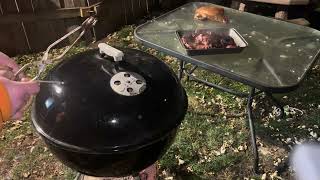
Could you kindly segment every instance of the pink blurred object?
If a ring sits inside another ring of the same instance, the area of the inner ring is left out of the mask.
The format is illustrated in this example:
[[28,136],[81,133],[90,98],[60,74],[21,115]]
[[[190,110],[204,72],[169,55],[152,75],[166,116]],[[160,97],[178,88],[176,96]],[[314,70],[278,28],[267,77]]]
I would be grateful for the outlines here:
[[40,89],[38,83],[34,82],[21,82],[13,81],[3,77],[0,77],[0,83],[4,84],[5,88],[6,87],[9,94],[11,100],[12,110],[12,118],[14,119],[18,119],[22,117],[23,112],[23,108],[26,104],[32,95],[34,95],[39,92]]
[[12,68],[13,72],[17,72],[19,70],[19,66],[9,57],[3,53],[1,51],[0,54],[0,65],[5,66]]
[[12,68],[7,66],[1,65],[0,66],[0,76],[5,77],[9,79],[14,79],[15,75]]
[[154,164],[150,166],[139,173],[139,176],[141,180],[156,180],[157,176],[157,168],[156,164]]
[[1,52],[0,53],[0,83],[3,83],[5,87],[6,87],[10,97],[12,106],[12,118],[17,119],[21,118],[23,113],[23,108],[26,104],[32,95],[34,95],[39,91],[39,87],[38,83],[34,82],[29,82],[29,79],[25,78],[24,77],[21,73],[20,79],[21,77],[20,81],[13,81],[14,77],[14,74],[19,70],[19,66],[10,58],[6,55]]

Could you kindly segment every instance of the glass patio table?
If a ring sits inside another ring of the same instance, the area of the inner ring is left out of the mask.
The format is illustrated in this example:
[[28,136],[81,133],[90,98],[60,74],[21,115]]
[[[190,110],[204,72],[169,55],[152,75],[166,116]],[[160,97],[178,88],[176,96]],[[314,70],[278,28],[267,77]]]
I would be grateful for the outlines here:
[[[251,138],[254,155],[254,169],[257,173],[259,160],[256,142],[255,129],[252,120],[252,101],[255,96],[262,92],[270,97],[283,115],[283,108],[279,102],[271,95],[274,93],[285,93],[296,89],[305,77],[319,56],[320,42],[320,31],[307,27],[297,25],[278,20],[265,17],[224,7],[225,14],[229,19],[229,23],[225,24],[208,21],[202,21],[194,20],[194,13],[197,8],[202,6],[209,5],[218,6],[213,4],[200,2],[192,2],[184,5],[176,9],[137,27],[135,30],[135,37],[145,45],[151,47],[168,54],[177,57],[180,61],[179,77],[181,78],[185,74],[191,79],[219,89],[241,97],[247,97],[248,101],[247,107]],[[235,28],[244,38],[248,43],[248,47],[239,53],[206,55],[188,56],[185,49],[181,44],[176,34],[177,29],[178,30],[216,29],[214,28]],[[242,83],[251,87],[250,93],[239,92],[203,80],[191,75],[196,68],[201,68],[228,78]],[[186,62],[192,64],[193,68],[189,71],[185,67]]]

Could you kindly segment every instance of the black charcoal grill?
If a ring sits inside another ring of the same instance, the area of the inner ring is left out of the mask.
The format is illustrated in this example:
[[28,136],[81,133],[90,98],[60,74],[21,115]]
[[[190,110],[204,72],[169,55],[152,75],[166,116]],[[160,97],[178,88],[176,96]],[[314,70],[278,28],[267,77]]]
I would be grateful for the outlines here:
[[44,80],[58,83],[46,84],[41,84],[41,89],[34,102],[32,113],[32,122],[36,130],[41,136],[53,154],[65,164],[77,171],[84,174],[99,177],[122,177],[135,174],[154,163],[163,155],[174,139],[178,127],[184,118],[187,108],[187,96],[179,81],[172,70],[164,63],[153,56],[138,50],[123,48],[116,50],[104,44],[99,44],[100,49],[89,50],[66,59],[49,71]]

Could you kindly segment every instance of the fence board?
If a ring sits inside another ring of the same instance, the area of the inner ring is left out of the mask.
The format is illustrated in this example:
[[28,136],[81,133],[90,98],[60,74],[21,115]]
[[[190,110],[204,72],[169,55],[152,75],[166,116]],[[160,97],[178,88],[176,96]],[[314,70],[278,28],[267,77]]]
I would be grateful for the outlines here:
[[[25,28],[29,38],[30,45],[33,51],[40,51],[45,49],[49,45],[64,34],[66,33],[65,29],[64,20],[52,20],[50,21],[33,22],[27,23],[25,24]],[[60,1],[58,0],[52,0],[48,1],[34,1],[33,5],[35,9],[33,10],[38,11],[42,11],[61,8],[60,7]],[[67,45],[67,42],[62,42],[59,47]],[[45,36],[45,39],[40,37]]]
[[[0,26],[4,27],[6,28],[0,28],[0,51],[2,51],[8,54],[9,55],[19,54],[24,53],[29,50],[28,44],[25,37],[23,28],[21,24],[21,22],[17,23],[9,23],[1,24]],[[17,10],[16,4],[14,0],[2,0],[1,3],[3,14],[16,13],[18,13],[18,8]]]
[[1,2],[0,3],[0,16],[3,15],[3,10]]
[[33,12],[33,6],[31,2],[31,0],[17,0],[17,4],[19,8],[20,13],[25,12]]
[[[2,15],[9,17],[15,14],[19,14],[23,15],[25,13],[38,15],[37,13],[45,12],[60,8],[81,7],[92,5],[101,1],[104,2],[99,9],[98,19],[99,21],[94,30],[97,39],[103,38],[118,28],[119,28],[125,24],[130,24],[147,13],[147,8],[150,12],[152,6],[154,5],[155,0],[0,0],[0,19]],[[28,52],[30,48],[33,52],[42,51],[50,44],[72,29],[74,25],[79,25],[85,19],[77,18],[62,19],[64,20],[56,19],[29,22],[31,21],[12,23],[9,21],[1,21],[0,26],[5,27],[0,30],[0,50],[5,52],[11,55]],[[93,34],[88,33],[85,36],[85,40],[92,39]],[[70,44],[67,42],[61,44],[61,46]],[[75,39],[69,38],[70,42]],[[17,10],[16,4],[19,6]]]
[[[71,19],[65,19],[64,22],[64,27],[65,25],[66,32],[68,32],[72,31],[75,27],[79,26],[82,22],[82,20],[78,18],[73,18]],[[90,43],[92,41],[93,37],[92,33],[89,31],[87,31],[84,35],[83,40],[87,41],[86,42],[86,43]],[[74,42],[74,41],[78,36],[81,33],[79,32],[76,33],[72,35],[67,39],[65,43],[71,44],[70,43]]]
[[144,15],[147,11],[147,5],[146,1],[148,0],[140,0],[140,8],[142,11]]
[[60,0],[33,0],[33,4],[35,11],[49,10],[61,8]]
[[17,13],[17,9],[16,7],[15,0],[2,0],[1,3],[3,9],[3,13],[6,14],[13,13]]
[[[71,19],[67,19],[63,20],[64,24],[63,26],[64,32],[59,34],[61,35],[59,37],[70,31],[74,29],[74,27],[80,25],[84,19],[81,20],[80,18],[69,18]],[[86,0],[60,0],[61,7],[62,6],[66,8],[79,7],[85,7],[87,4]],[[89,32],[88,32],[84,35],[84,39],[87,43],[92,40],[93,35]],[[80,35],[78,34],[77,33],[72,36],[66,41],[63,43],[68,43],[65,45],[69,44],[75,40],[75,36]],[[58,23],[57,21],[56,23]]]
[[154,0],[149,0],[149,6],[151,9],[154,5]]
[[113,0],[87,0],[88,7],[89,6],[99,2],[104,1],[106,3],[110,3],[108,2]]
[[98,17],[98,22],[95,28],[94,28],[97,39],[103,38],[103,37],[107,36],[110,32],[114,31],[117,27],[119,27],[124,24],[125,20],[125,16],[123,14],[122,0],[109,0],[109,1],[102,3],[101,7],[102,11],[99,12]]
[[[72,30],[77,26],[81,24],[83,19],[82,20],[79,18],[73,18],[69,19],[65,19],[64,22],[64,27],[66,32],[70,32]],[[64,1],[64,5],[66,8],[77,7],[85,7],[87,4],[86,0],[61,0],[59,1]],[[83,39],[88,43],[91,41],[92,41],[93,36],[91,32],[86,32]],[[72,43],[79,34],[80,33],[75,33],[75,34],[69,37],[68,39],[69,40],[64,43]]]
[[135,14],[135,16],[136,18],[141,17],[143,16],[145,12],[142,8],[141,6],[141,2],[140,1],[142,0],[132,0],[133,2],[133,10]]
[[119,15],[124,16],[124,20],[123,22],[124,24],[128,24],[129,18],[132,19],[128,16],[130,16],[128,11],[128,7],[127,4],[129,3],[125,2],[128,0],[121,0],[121,7],[122,7],[120,11],[121,12],[123,12]]
[[[20,1],[16,1],[16,5],[18,12],[19,10],[18,14],[25,13],[25,12],[29,13],[33,13],[34,9],[33,10],[33,5],[30,0],[18,0]],[[28,46],[28,50],[31,51],[32,51],[31,45],[30,44],[30,40],[28,35],[26,31],[25,24],[25,22],[20,22],[21,24],[21,26],[23,30],[26,42]]]
[[[66,29],[67,32],[69,32],[73,30],[74,28],[80,24],[81,24],[81,23],[80,19],[65,19],[64,21],[64,25]],[[68,38],[69,42],[73,42],[77,36],[78,36],[80,32],[78,32],[72,35]]]
[[6,28],[0,28],[0,51],[5,53],[9,55],[10,56],[17,54],[21,54],[26,52],[27,49],[28,51],[28,46],[25,40],[24,33],[22,28],[20,24],[16,23],[11,23],[9,24],[0,24]]
[[85,0],[63,0],[65,1],[61,0],[62,1],[64,2],[64,7],[68,8],[71,7],[82,7],[86,6],[86,4]]
[[73,1],[74,0],[64,0],[64,7],[67,8],[74,7],[75,5]]
[[135,6],[134,0],[129,0],[130,2],[130,6],[129,4],[130,8],[129,9],[131,10],[129,10],[131,13],[133,18],[135,19],[136,17],[137,12],[136,14],[135,12],[135,8],[134,10]]
[[75,7],[85,7],[86,5],[86,1],[84,0],[73,0],[74,2]]

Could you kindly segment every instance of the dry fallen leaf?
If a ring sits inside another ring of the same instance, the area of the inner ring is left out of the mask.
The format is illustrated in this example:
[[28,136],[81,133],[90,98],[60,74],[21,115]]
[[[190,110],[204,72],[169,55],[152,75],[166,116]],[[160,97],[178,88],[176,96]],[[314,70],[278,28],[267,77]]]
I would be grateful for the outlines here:
[[311,130],[310,134],[313,138],[317,138],[318,137],[317,133],[316,133],[312,131]]
[[27,178],[31,175],[30,172],[25,172],[27,173],[23,173],[23,177],[26,178]]
[[223,154],[226,152],[226,146],[223,145],[220,149],[220,153]]
[[261,180],[266,180],[267,176],[266,173],[264,173],[261,178]]
[[34,151],[35,147],[36,146],[32,146],[30,149],[30,153],[32,153]]
[[20,125],[16,125],[12,127],[7,131],[10,132],[15,131],[15,130],[20,128],[22,126]]
[[25,138],[25,135],[18,135],[20,136],[16,136],[14,139],[14,140],[21,139]]
[[192,168],[191,167],[187,167],[187,169],[189,172],[193,172]]
[[178,165],[181,165],[185,163],[185,161],[181,159],[178,159]]
[[274,173],[270,175],[271,180],[283,180],[283,177],[282,179],[279,175],[278,177],[278,171],[275,171]]
[[238,148],[239,151],[243,151],[244,149],[244,148],[241,144]]

